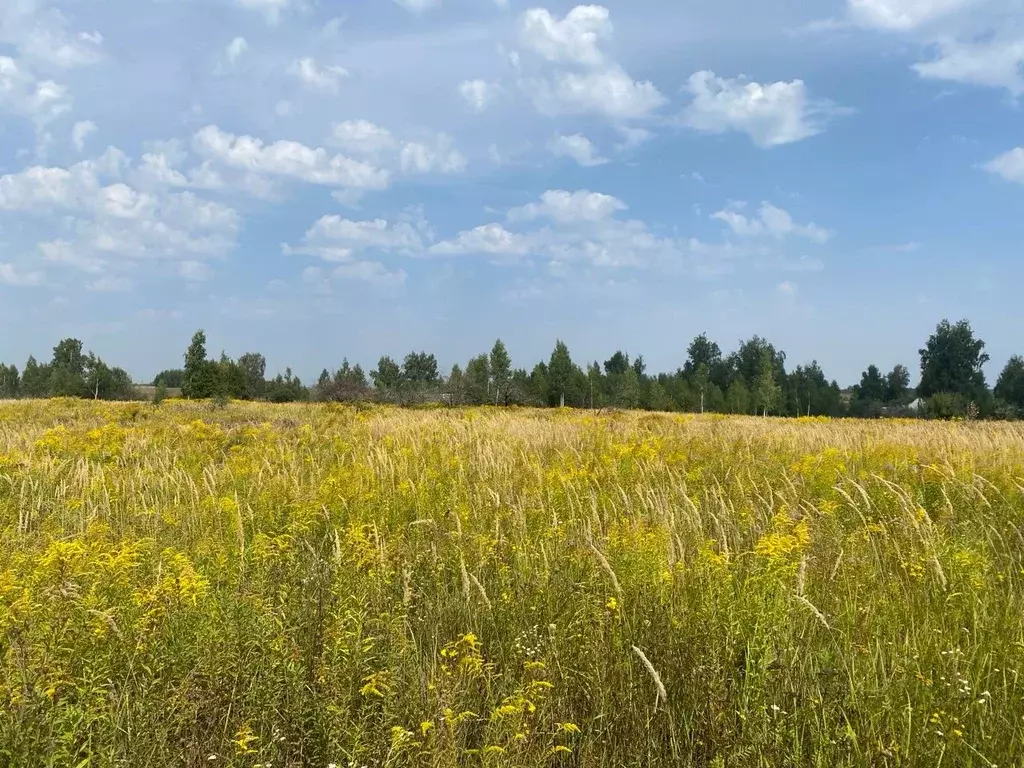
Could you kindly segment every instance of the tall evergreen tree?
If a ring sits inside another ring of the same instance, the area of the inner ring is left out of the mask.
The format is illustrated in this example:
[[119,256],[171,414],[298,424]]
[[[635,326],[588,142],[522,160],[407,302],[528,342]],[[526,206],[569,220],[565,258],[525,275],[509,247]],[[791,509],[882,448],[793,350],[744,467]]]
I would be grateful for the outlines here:
[[216,378],[217,368],[215,364],[207,359],[206,342],[206,336],[204,331],[200,329],[193,336],[185,355],[184,374],[182,378],[182,393],[184,397],[191,399],[203,399],[212,397],[216,392],[217,383]]
[[512,374],[510,357],[502,340],[498,339],[495,343],[490,354],[489,362],[491,379],[494,394],[495,404],[508,405],[511,400],[511,382]]

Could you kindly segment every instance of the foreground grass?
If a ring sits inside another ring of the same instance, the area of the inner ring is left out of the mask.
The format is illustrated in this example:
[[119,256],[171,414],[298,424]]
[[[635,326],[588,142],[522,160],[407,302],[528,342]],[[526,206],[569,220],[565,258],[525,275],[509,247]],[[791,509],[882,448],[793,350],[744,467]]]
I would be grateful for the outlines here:
[[1024,762],[1024,536],[1024,430],[1011,425],[794,421],[545,412],[356,410],[323,406],[120,406],[57,402],[0,404],[0,764],[22,766],[542,766],[936,766],[1011,766]]

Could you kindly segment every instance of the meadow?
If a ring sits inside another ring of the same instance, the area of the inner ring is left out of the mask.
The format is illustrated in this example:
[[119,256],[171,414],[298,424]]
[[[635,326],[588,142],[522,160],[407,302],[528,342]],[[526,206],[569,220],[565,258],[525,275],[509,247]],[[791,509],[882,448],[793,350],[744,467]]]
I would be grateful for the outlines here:
[[396,766],[1013,766],[1024,760],[1024,426],[1014,424],[800,420],[532,410],[407,410],[316,405],[101,404],[54,401],[0,403],[0,766],[305,766],[349,768]]

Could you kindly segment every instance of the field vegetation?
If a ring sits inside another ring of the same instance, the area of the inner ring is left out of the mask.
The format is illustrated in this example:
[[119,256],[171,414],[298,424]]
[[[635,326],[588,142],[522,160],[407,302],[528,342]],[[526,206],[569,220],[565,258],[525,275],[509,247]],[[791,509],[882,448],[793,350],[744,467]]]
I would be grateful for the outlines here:
[[1024,427],[1010,423],[884,422],[498,409],[426,410],[318,405],[108,404],[55,400],[0,403],[0,764],[15,766],[670,766],[1013,766],[1024,762]]

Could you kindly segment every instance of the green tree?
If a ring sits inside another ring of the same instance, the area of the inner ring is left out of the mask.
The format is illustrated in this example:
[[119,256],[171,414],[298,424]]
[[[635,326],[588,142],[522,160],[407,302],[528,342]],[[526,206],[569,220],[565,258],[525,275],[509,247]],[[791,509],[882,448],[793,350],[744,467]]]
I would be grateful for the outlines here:
[[167,388],[173,388],[180,389],[183,385],[185,375],[183,370],[179,369],[171,369],[160,372],[154,379],[153,386],[163,386]]
[[616,351],[609,360],[605,361],[604,366],[605,374],[610,377],[623,375],[631,367],[629,355],[621,351]]
[[731,356],[732,368],[748,387],[753,387],[754,382],[763,372],[765,358],[771,363],[774,382],[779,385],[786,380],[785,361],[785,353],[776,350],[774,346],[764,338],[756,335],[749,340],[741,342],[739,349]]
[[461,406],[466,402],[467,384],[465,375],[458,363],[454,364],[448,379],[447,394],[448,392],[448,404],[454,406]]
[[268,401],[275,403],[300,402],[309,399],[309,391],[302,383],[300,378],[294,375],[290,368],[286,368],[285,375],[279,374],[272,380],[267,383],[266,396]]
[[602,373],[601,367],[599,363],[595,361],[587,367],[588,389],[588,401],[590,409],[603,407],[605,400],[605,378]]
[[778,407],[782,392],[781,386],[776,378],[776,364],[775,356],[766,348],[763,353],[760,367],[757,375],[754,380],[754,391],[756,404],[764,416],[774,412]]
[[1024,357],[1018,356],[1012,356],[999,376],[994,392],[996,397],[1013,407],[1019,412],[1024,412]]
[[647,404],[649,410],[660,412],[667,412],[676,410],[675,405],[670,396],[662,384],[657,379],[651,382],[648,391],[648,400]]
[[244,381],[244,397],[251,400],[258,400],[264,396],[266,384],[265,378],[266,374],[266,359],[261,353],[246,353],[239,357],[237,363],[242,372]]
[[709,377],[718,369],[722,368],[722,352],[718,344],[709,340],[706,333],[703,333],[693,339],[688,349],[687,358],[682,372],[692,380],[702,366],[706,367]]
[[21,380],[21,395],[30,398],[42,398],[49,396],[51,371],[49,364],[40,364],[34,357],[30,355],[23,370]]
[[510,357],[502,340],[498,339],[495,343],[489,358],[490,372],[494,395],[495,404],[508,405],[511,399],[511,380],[512,374]]
[[56,397],[85,397],[90,395],[85,379],[86,356],[83,352],[83,344],[79,339],[68,338],[61,341],[54,347],[52,360],[50,365],[49,394]]
[[796,407],[795,413],[799,415],[818,416],[822,415],[835,417],[841,415],[843,410],[841,392],[837,383],[828,381],[817,361],[813,361],[810,365],[797,367],[789,378],[789,385],[793,390]]
[[206,336],[203,330],[198,330],[193,336],[185,356],[184,374],[182,380],[182,393],[184,397],[191,399],[204,399],[212,397],[216,393],[217,385],[217,365],[207,359],[206,342]]
[[892,404],[904,404],[910,400],[910,391],[911,376],[909,371],[906,366],[898,363],[886,377],[886,402]]
[[741,378],[736,378],[729,387],[725,396],[725,408],[727,412],[734,414],[744,414],[749,413],[750,407],[750,394],[748,389],[744,382]]
[[402,370],[396,362],[389,356],[382,356],[379,361],[377,367],[370,375],[375,388],[379,391],[385,393],[396,393],[401,386],[403,377]]
[[438,364],[435,355],[424,352],[412,352],[405,357],[402,373],[403,380],[415,390],[422,390],[437,384],[439,380]]
[[548,403],[552,406],[581,404],[581,393],[578,389],[579,381],[578,374],[582,374],[572,361],[568,348],[562,341],[558,340],[551,357],[547,372],[548,394]]
[[474,405],[482,405],[490,402],[490,364],[488,355],[480,355],[470,360],[467,366],[465,374],[466,378],[466,395],[468,402]]
[[13,365],[8,366],[0,364],[0,398],[12,399],[18,397],[20,389],[20,379],[17,367]]
[[700,413],[705,412],[707,390],[710,384],[710,366],[706,363],[701,361],[691,375],[693,384],[700,396]]
[[247,395],[247,388],[246,373],[240,364],[228,357],[223,351],[221,357],[215,368],[215,394],[227,399],[244,399]]
[[529,391],[530,404],[538,406],[549,406],[549,394],[548,369],[546,363],[540,362],[534,368],[529,376]]
[[983,400],[987,394],[983,367],[989,360],[984,341],[975,338],[970,323],[964,319],[954,325],[944,318],[938,325],[935,332],[920,351],[921,363],[921,380],[918,392],[921,397],[929,398],[938,393],[954,393],[969,401]]
[[859,399],[869,402],[882,403],[886,402],[888,389],[887,384],[876,365],[870,365],[862,374],[861,381],[857,389],[857,395]]

